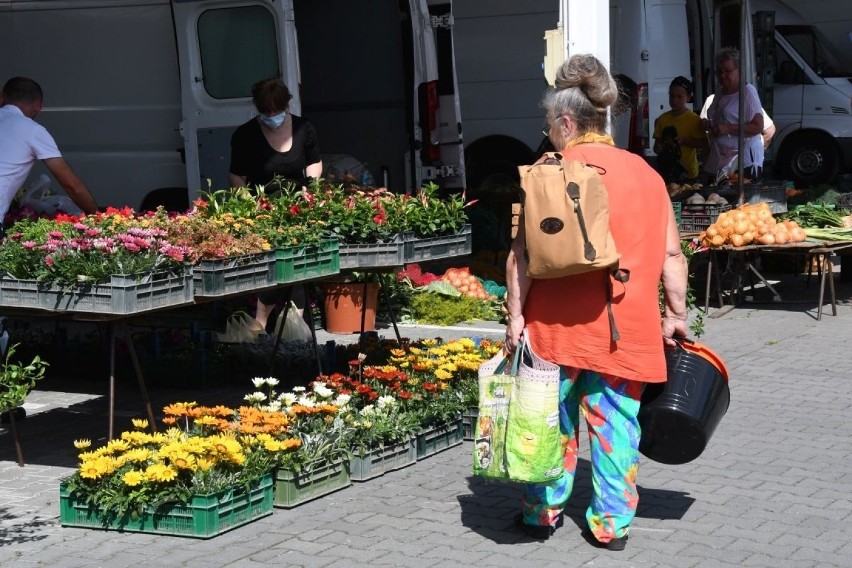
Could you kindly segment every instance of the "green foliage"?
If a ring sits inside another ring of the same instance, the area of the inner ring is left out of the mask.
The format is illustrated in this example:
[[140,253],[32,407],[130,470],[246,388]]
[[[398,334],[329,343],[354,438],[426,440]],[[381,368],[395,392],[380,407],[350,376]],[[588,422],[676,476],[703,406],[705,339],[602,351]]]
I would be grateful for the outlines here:
[[430,181],[422,187],[416,194],[405,200],[404,216],[407,230],[413,232],[419,237],[425,237],[458,233],[467,221],[467,215],[465,209],[469,204],[465,202],[464,194],[453,194],[444,199],[440,199],[437,195],[439,187]]
[[462,322],[474,320],[483,320],[498,321],[499,317],[492,304],[481,300],[465,296],[454,297],[436,293],[424,292],[419,292],[414,294],[411,301],[411,317],[419,323],[437,325],[451,325]]
[[30,363],[25,365],[13,361],[13,356],[19,344],[8,346],[3,369],[0,375],[0,412],[12,410],[23,403],[29,393],[44,376],[46,368],[49,364],[36,355]]

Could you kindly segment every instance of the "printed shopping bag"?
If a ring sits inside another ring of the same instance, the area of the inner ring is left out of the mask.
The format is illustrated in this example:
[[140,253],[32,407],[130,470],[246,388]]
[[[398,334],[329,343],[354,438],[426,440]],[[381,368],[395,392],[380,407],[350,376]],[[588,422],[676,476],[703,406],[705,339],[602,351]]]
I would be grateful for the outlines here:
[[525,337],[511,359],[498,355],[482,365],[479,370],[479,416],[474,433],[474,474],[486,477],[523,482],[543,482],[558,478],[562,472],[562,446],[559,428],[559,366],[537,358]]

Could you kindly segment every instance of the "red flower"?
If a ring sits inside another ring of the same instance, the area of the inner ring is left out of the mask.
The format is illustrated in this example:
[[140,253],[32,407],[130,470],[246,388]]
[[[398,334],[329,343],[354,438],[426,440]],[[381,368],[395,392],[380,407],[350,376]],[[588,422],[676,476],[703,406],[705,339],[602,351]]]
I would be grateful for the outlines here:
[[295,204],[290,207],[289,211],[291,215],[298,215],[302,213],[301,208],[297,205]]
[[193,204],[199,209],[204,209],[208,206],[208,202],[202,198],[199,197],[193,201]]

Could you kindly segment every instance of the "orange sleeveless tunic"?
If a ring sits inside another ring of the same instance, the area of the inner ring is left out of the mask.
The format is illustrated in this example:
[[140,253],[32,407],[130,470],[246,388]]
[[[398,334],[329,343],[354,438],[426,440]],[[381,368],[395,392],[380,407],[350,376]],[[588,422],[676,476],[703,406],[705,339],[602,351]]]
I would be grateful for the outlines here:
[[609,273],[604,270],[559,278],[533,280],[523,310],[532,345],[537,354],[546,360],[562,365],[595,371],[626,379],[647,382],[664,382],[666,378],[658,290],[665,254],[667,221],[671,204],[663,180],[640,156],[609,146],[580,144],[561,153],[568,160],[578,160],[604,169],[602,178],[609,197],[610,229],[621,258],[619,267],[630,270],[630,280],[624,284],[613,280],[613,311],[617,328],[622,337],[616,342],[611,341],[605,285]]

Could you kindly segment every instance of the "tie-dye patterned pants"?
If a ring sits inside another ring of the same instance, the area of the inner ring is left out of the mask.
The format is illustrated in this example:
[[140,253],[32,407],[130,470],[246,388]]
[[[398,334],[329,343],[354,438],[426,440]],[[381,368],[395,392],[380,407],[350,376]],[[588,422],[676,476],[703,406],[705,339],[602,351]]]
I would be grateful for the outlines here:
[[533,525],[554,525],[571,495],[578,458],[579,413],[581,409],[589,430],[593,487],[593,499],[586,512],[587,521],[595,537],[603,543],[627,534],[638,503],[636,483],[639,461],[638,449],[640,430],[637,418],[644,383],[621,379],[592,371],[562,367],[560,381],[560,425],[564,445],[563,475],[555,481],[541,484],[527,484],[523,502],[524,522]]

